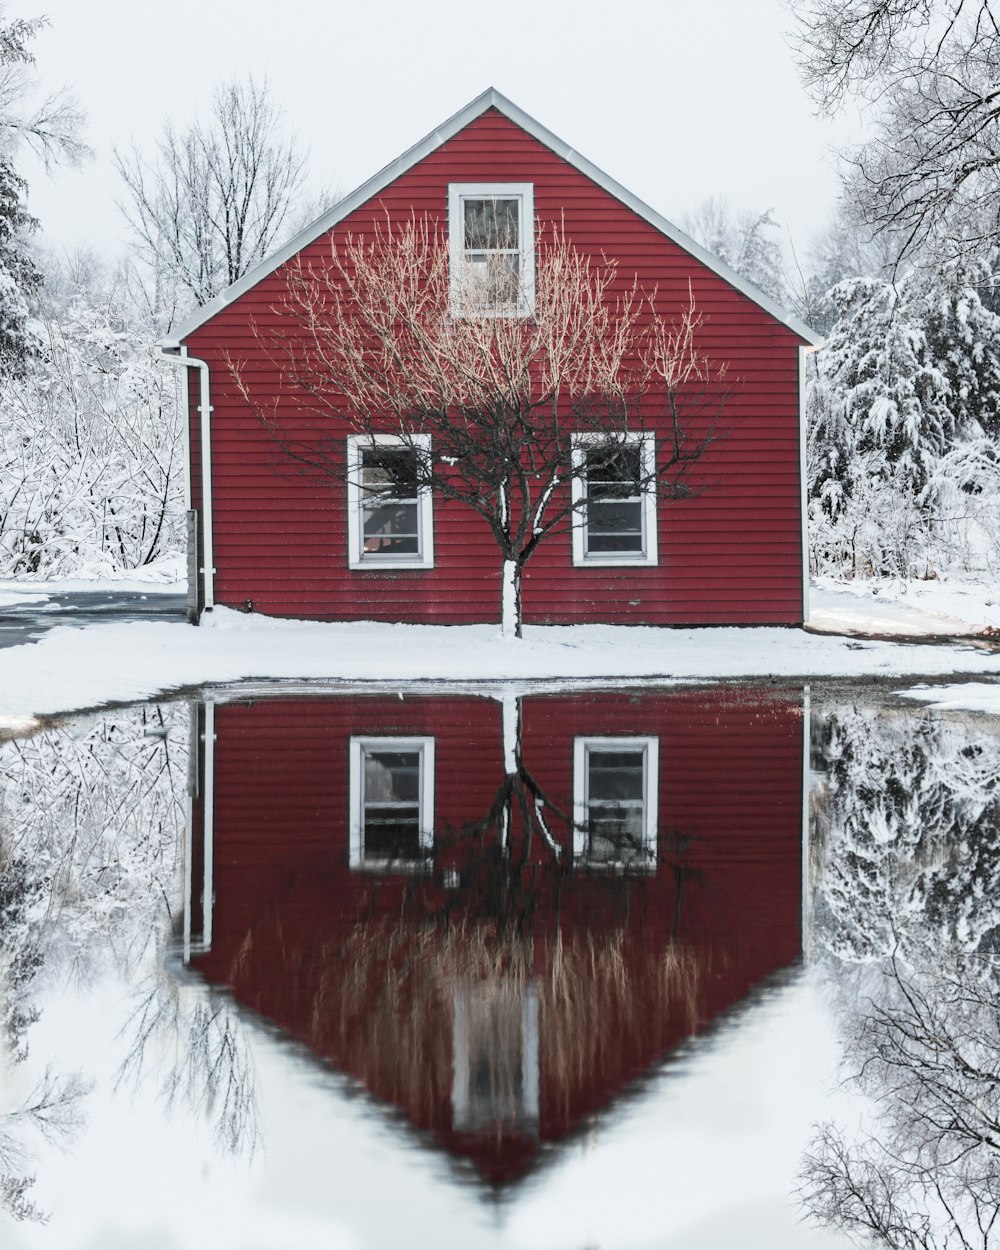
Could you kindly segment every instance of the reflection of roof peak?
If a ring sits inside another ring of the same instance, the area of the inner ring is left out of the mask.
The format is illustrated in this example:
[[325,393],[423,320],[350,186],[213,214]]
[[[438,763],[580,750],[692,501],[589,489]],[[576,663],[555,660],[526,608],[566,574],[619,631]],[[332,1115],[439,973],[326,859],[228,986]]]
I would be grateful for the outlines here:
[[748,1013],[764,1001],[798,981],[804,970],[800,961],[779,970],[757,983],[742,997],[624,1083],[611,1100],[576,1123],[554,1141],[533,1140],[533,1149],[522,1154],[517,1168],[500,1177],[484,1171],[474,1151],[457,1152],[430,1130],[414,1124],[401,1108],[381,1098],[353,1076],[316,1054],[305,1042],[291,1037],[281,1026],[237,999],[233,1000],[242,1020],[263,1031],[282,1050],[294,1052],[303,1063],[323,1077],[341,1096],[351,1100],[362,1099],[378,1119],[400,1130],[411,1142],[441,1158],[456,1181],[477,1190],[480,1197],[499,1213],[520,1194],[523,1186],[535,1180],[572,1145],[583,1140],[598,1125],[625,1116],[658,1079],[679,1074],[679,1068],[716,1044],[725,1032],[738,1029]]

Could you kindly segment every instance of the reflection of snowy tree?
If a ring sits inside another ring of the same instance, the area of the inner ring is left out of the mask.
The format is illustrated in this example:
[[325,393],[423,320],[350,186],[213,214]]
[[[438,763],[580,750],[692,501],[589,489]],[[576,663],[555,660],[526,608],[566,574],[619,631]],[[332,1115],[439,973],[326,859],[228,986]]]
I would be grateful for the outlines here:
[[816,807],[815,835],[821,848],[821,862],[814,883],[815,940],[819,947],[853,962],[921,945],[929,938],[967,950],[994,950],[1000,933],[996,899],[1000,898],[1000,742],[977,725],[858,704],[838,706],[834,715],[814,719],[814,766],[824,778],[813,800]]
[[838,992],[849,1081],[869,1100],[862,1130],[849,1135],[831,1123],[820,1128],[804,1164],[802,1196],[815,1219],[894,1250],[986,1250],[997,1243],[1000,1200],[1000,967],[996,963],[1000,914],[1000,741],[984,725],[870,706],[847,705],[814,719],[813,763],[824,779],[816,790],[814,952]]
[[[39,988],[67,977],[86,980],[111,968],[137,982],[136,1005],[126,1025],[129,1052],[122,1075],[137,1082],[150,1067],[154,1051],[158,1070],[167,1065],[163,1086],[169,1102],[181,1095],[215,1112],[220,1136],[229,1146],[254,1137],[252,1080],[236,1017],[230,1009],[178,984],[163,966],[179,915],[188,772],[187,707],[171,706],[120,710],[0,745],[0,1016],[13,1062],[26,1059],[31,1025],[38,1017]],[[78,1077],[47,1075],[24,1105],[0,1106],[0,1205],[21,1218],[40,1217],[26,1192],[32,1179],[24,1166],[32,1154],[26,1142],[33,1134],[48,1142],[67,1137],[77,1118],[85,1084]]]
[[915,971],[892,959],[884,970],[876,994],[852,1019],[847,1038],[853,1080],[872,1101],[876,1114],[863,1139],[853,1142],[832,1124],[820,1128],[805,1162],[802,1195],[811,1214],[821,1222],[898,1250],[990,1250],[1000,1215],[1000,1012],[995,964],[978,956],[951,951]]
[[187,753],[185,708],[131,710],[77,721],[61,729],[5,744],[0,752],[0,836],[4,861],[31,865],[21,889],[34,898],[18,929],[37,951],[84,975],[109,954],[121,968],[135,965],[154,933],[163,912],[171,919],[177,912],[185,811]]

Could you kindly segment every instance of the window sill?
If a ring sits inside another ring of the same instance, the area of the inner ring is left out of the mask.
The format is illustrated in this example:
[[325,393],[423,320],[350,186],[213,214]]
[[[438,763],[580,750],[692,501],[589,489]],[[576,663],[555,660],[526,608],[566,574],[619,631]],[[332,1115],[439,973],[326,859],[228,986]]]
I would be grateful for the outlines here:
[[607,554],[609,555],[588,555],[581,557],[574,557],[573,562],[574,567],[655,567],[659,564],[657,558],[644,553],[629,554],[625,553]]
[[412,570],[418,571],[433,570],[434,562],[421,558],[406,560],[399,558],[381,560],[383,559],[368,558],[364,560],[349,560],[348,565],[350,571],[376,572],[385,571]]

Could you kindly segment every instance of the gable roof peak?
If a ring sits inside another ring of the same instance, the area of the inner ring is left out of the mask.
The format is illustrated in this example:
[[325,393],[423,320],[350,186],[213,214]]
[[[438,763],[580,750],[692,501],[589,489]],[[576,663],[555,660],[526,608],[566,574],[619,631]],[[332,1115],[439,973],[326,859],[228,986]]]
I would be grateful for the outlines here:
[[312,222],[224,291],[188,316],[160,346],[174,349],[193,332],[298,253],[490,109],[494,109],[567,162],[752,301],[807,343],[817,345],[823,340],[805,324],[617,182],[523,110],[492,85],[456,113]]

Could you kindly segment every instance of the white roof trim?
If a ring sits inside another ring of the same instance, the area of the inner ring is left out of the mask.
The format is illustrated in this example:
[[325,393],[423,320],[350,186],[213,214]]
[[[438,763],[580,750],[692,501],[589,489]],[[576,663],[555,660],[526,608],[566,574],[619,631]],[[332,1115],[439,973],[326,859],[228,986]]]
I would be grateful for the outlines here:
[[610,194],[805,341],[816,346],[823,342],[819,335],[696,242],[493,88],[489,89],[335,205],[235,283],[189,316],[160,346],[174,347],[288,260],[356,210],[491,107],[502,114]]

